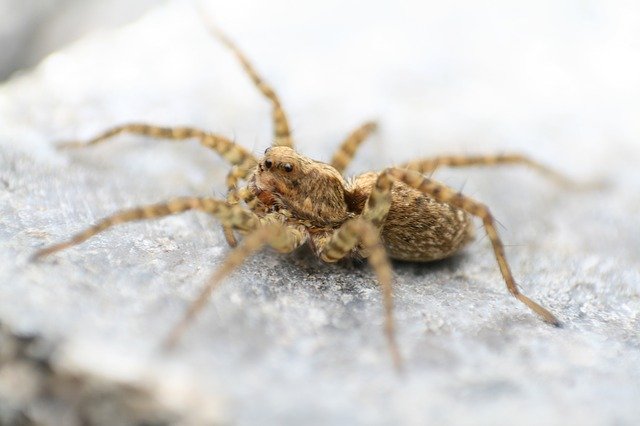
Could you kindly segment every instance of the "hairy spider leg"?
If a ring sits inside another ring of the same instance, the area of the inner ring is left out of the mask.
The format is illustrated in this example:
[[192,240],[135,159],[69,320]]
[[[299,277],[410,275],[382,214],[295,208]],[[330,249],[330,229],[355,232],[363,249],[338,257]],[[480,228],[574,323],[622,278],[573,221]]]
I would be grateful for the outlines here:
[[222,44],[228,48],[236,57],[244,70],[259,91],[269,100],[272,105],[272,117],[274,136],[273,146],[284,146],[293,147],[293,143],[291,135],[290,128],[284,109],[279,98],[272,87],[265,82],[245,55],[231,39],[209,20],[205,20],[209,31],[220,40]]
[[[249,167],[244,167],[237,165],[232,166],[226,177],[227,193],[227,202],[230,204],[236,204],[241,201],[247,202],[253,198],[253,196],[246,188],[242,191],[238,190],[238,185],[239,181],[244,179],[248,176],[255,164],[248,164]],[[230,247],[237,247],[237,240],[232,228],[224,225],[222,226],[224,237]]]
[[[188,127],[163,127],[134,123],[112,128],[86,142],[68,142],[61,145],[62,148],[79,148],[98,144],[123,133],[128,133],[157,138],[162,138],[177,141],[195,138],[199,139],[200,143],[204,146],[214,150],[226,160],[231,163],[232,167],[227,176],[226,181],[228,191],[230,192],[237,187],[239,181],[247,176],[256,164],[256,159],[251,153],[239,145],[222,136],[205,132],[201,130]],[[235,237],[231,228],[223,226],[224,235],[229,245],[233,246],[237,244]],[[232,203],[232,197],[228,196],[228,200]]]
[[364,123],[349,134],[341,144],[333,156],[330,164],[342,174],[347,167],[351,162],[357,150],[363,141],[369,137],[377,128],[377,123],[370,121]]
[[[247,57],[231,39],[215,25],[210,21],[205,19],[208,28],[211,33],[220,40],[223,45],[229,49],[237,58],[244,70],[256,87],[272,104],[272,118],[274,137],[273,146],[284,146],[293,147],[293,142],[291,136],[290,127],[284,109],[278,96],[273,88],[265,82],[263,78],[259,75]],[[252,164],[248,166],[238,165],[232,168],[227,176],[227,187],[230,192],[237,187],[239,181],[246,178],[255,164]],[[232,247],[237,246],[237,241],[231,228],[223,226],[223,233],[228,244]],[[233,196],[229,193],[227,201],[232,202]]]
[[231,251],[221,265],[211,277],[198,296],[189,306],[183,317],[172,329],[163,343],[166,348],[174,347],[186,329],[193,321],[197,314],[204,308],[212,293],[220,284],[225,277],[242,264],[245,259],[267,244],[282,253],[289,253],[306,242],[307,233],[295,226],[286,226],[279,223],[268,223],[263,219],[259,227],[247,234],[240,245]]
[[243,208],[239,205],[231,205],[224,201],[212,198],[198,197],[182,197],[173,199],[163,203],[149,205],[120,211],[103,219],[92,226],[76,234],[66,241],[46,247],[36,252],[32,258],[36,259],[79,244],[96,235],[116,225],[127,222],[149,219],[153,219],[193,210],[200,211],[213,215],[225,225],[246,232],[251,231],[258,226],[259,220],[255,214]]
[[425,177],[417,171],[395,168],[388,168],[380,175],[388,175],[432,197],[437,201],[449,204],[461,209],[482,220],[493,248],[500,270],[509,292],[546,321],[555,326],[560,326],[559,320],[547,310],[521,293],[514,279],[505,255],[504,246],[498,235],[495,225],[495,221],[488,207],[472,198],[459,193],[448,187],[431,179]]
[[315,243],[320,257],[325,262],[335,262],[351,254],[352,250],[356,249],[360,256],[368,258],[369,263],[376,274],[381,288],[385,317],[384,328],[393,362],[396,368],[400,370],[402,366],[402,358],[396,340],[393,313],[392,269],[385,249],[380,238],[380,232],[389,210],[391,203],[391,190],[393,183],[391,177],[385,175],[378,179],[369,196],[363,213],[358,217],[346,222],[327,239],[316,239]]
[[326,262],[335,262],[348,256],[357,245],[361,245],[370,265],[376,274],[381,289],[383,305],[385,315],[384,329],[393,362],[396,369],[402,370],[402,357],[396,341],[393,308],[392,269],[391,265],[379,235],[379,229],[369,222],[361,218],[355,218],[346,222],[333,233],[331,237],[320,250],[320,258]]
[[125,133],[175,141],[182,141],[190,139],[198,139],[200,144],[216,152],[223,158],[231,164],[243,168],[249,169],[255,165],[257,161],[253,155],[243,147],[223,136],[206,132],[202,130],[190,127],[165,127],[150,125],[139,123],[131,123],[114,127],[85,142],[68,142],[58,145],[62,148],[67,149],[81,148],[96,145],[104,142],[118,135]]
[[521,154],[498,154],[496,155],[449,155],[432,157],[413,161],[397,166],[397,168],[412,170],[425,174],[431,174],[440,167],[452,167],[456,168],[460,167],[477,166],[514,165],[524,165],[538,172],[543,176],[562,186],[570,188],[575,188],[581,186],[569,178],[541,163]]

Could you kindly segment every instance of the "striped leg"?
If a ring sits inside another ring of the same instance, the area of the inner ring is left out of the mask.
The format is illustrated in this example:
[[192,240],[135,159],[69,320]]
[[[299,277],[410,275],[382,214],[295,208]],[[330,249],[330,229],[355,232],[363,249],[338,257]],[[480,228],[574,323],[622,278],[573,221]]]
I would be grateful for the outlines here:
[[226,185],[228,190],[231,191],[237,189],[238,185],[241,180],[245,180],[253,169],[256,164],[250,164],[249,167],[242,167],[242,165],[237,165],[232,167],[228,173],[226,179]]
[[[184,140],[194,138],[198,138],[203,145],[214,150],[233,165],[226,179],[228,190],[236,188],[239,180],[246,178],[256,164],[256,159],[245,149],[224,137],[208,133],[194,128],[180,127],[173,128],[152,126],[144,124],[126,124],[108,130],[87,142],[72,142],[63,144],[62,148],[76,148],[98,144],[122,133],[128,133],[172,140]],[[226,240],[233,248],[237,243],[231,227],[223,226],[223,230]]]
[[423,174],[432,174],[437,168],[445,166],[450,167],[485,166],[506,165],[524,165],[538,172],[542,175],[559,184],[566,187],[574,187],[578,186],[575,182],[562,174],[528,157],[518,154],[500,154],[496,155],[461,155],[441,156],[412,161],[399,166],[398,168],[413,170],[417,171]]
[[248,59],[232,40],[210,21],[206,21],[208,29],[229,49],[234,53],[246,73],[250,78],[258,90],[269,100],[272,105],[272,120],[274,128],[274,139],[273,146],[284,146],[293,147],[288,121],[280,100],[272,87],[265,82]]
[[423,176],[419,172],[396,168],[391,168],[382,172],[432,197],[438,201],[446,203],[463,210],[481,219],[491,242],[503,278],[510,293],[549,323],[556,326],[560,325],[559,320],[547,310],[521,293],[518,288],[506,259],[503,244],[497,233],[494,219],[488,207],[481,203],[459,193],[444,185]]
[[402,358],[396,342],[394,325],[393,310],[392,268],[379,236],[379,228],[361,218],[355,218],[342,225],[322,247],[318,247],[320,258],[327,262],[335,262],[349,255],[357,245],[361,245],[360,253],[367,257],[369,263],[374,270],[380,283],[385,314],[385,324],[384,328],[392,358],[395,366],[399,371],[402,367]]
[[[254,196],[245,188],[238,190],[238,182],[241,180],[246,179],[252,169],[240,166],[233,166],[227,175],[226,182],[228,191],[227,194],[227,202],[230,204],[236,204],[240,201],[248,201]],[[227,226],[223,225],[223,233],[228,244],[232,247],[236,247],[237,241],[232,228]],[[254,167],[253,163],[250,167]]]
[[184,197],[174,199],[164,203],[145,206],[121,211],[103,219],[96,224],[75,235],[68,240],[42,249],[36,252],[32,258],[37,259],[64,249],[80,244],[93,236],[121,223],[162,217],[193,210],[203,211],[217,217],[224,225],[246,232],[256,228],[259,220],[253,213],[237,205],[230,205],[224,201],[211,198]]
[[360,144],[372,133],[377,129],[377,124],[374,122],[366,122],[347,136],[333,156],[330,164],[342,174],[352,160]]
[[245,170],[250,170],[257,162],[254,156],[246,149],[226,138],[222,136],[205,132],[205,131],[189,127],[162,127],[136,123],[131,123],[112,128],[85,142],[69,142],[61,145],[62,148],[76,148],[100,144],[113,137],[125,133],[129,133],[137,135],[180,141],[190,139],[198,139],[202,145],[215,151],[222,157],[230,163],[238,166]]
[[275,223],[269,223],[256,229],[245,237],[241,245],[234,249],[227,257],[222,264],[211,277],[198,296],[190,305],[182,319],[174,326],[163,343],[166,348],[170,348],[174,346],[189,325],[194,319],[198,312],[202,310],[214,290],[218,287],[222,280],[240,265],[247,258],[265,245],[269,245],[282,253],[291,252],[306,242],[306,233],[295,227],[288,227]]

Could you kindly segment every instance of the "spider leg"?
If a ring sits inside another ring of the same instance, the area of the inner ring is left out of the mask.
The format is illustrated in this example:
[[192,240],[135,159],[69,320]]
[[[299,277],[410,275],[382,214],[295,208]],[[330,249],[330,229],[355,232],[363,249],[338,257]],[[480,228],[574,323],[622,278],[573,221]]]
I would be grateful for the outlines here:
[[[226,177],[226,183],[228,191],[227,194],[227,202],[230,204],[236,204],[241,201],[249,202],[253,198],[253,194],[245,188],[241,190],[237,189],[239,180],[245,179],[252,170],[249,168],[243,168],[236,165],[231,168]],[[237,247],[237,240],[231,227],[222,225],[224,237],[230,247]]]
[[351,254],[355,248],[360,256],[368,258],[369,263],[375,272],[382,292],[382,299],[385,315],[385,323],[384,328],[394,365],[400,371],[402,367],[402,358],[395,336],[395,329],[393,317],[393,294],[391,264],[380,238],[380,232],[391,206],[391,189],[393,185],[393,179],[385,174],[380,174],[372,189],[362,214],[358,217],[344,223],[329,239],[323,238],[316,238],[314,242],[319,256],[324,262],[335,262]]
[[319,257],[326,262],[335,262],[349,255],[355,247],[360,256],[368,258],[369,263],[375,272],[381,287],[385,317],[385,332],[393,361],[399,371],[402,366],[402,358],[396,342],[393,311],[392,269],[387,255],[379,235],[391,205],[391,191],[394,179],[385,174],[380,174],[369,196],[363,212],[360,216],[345,223],[328,239],[316,238],[315,243]]
[[306,233],[296,227],[287,226],[277,223],[263,223],[265,224],[259,227],[252,232],[246,235],[241,244],[230,253],[205,285],[198,296],[190,305],[182,318],[172,329],[164,341],[164,346],[169,349],[176,344],[188,326],[194,319],[198,312],[202,310],[214,290],[220,285],[221,281],[240,265],[248,257],[267,244],[283,254],[291,252],[306,242]]
[[206,132],[202,130],[190,127],[163,127],[137,123],[132,123],[111,128],[91,139],[85,142],[68,142],[61,145],[62,148],[76,148],[90,146],[98,144],[118,135],[126,133],[157,138],[167,139],[175,141],[181,141],[189,139],[198,139],[202,145],[213,150],[230,163],[239,167],[243,170],[250,170],[256,163],[255,157],[246,149],[226,138],[222,136]]
[[269,100],[272,105],[272,119],[274,130],[274,139],[273,146],[284,146],[293,147],[290,129],[286,115],[279,98],[271,86],[267,84],[257,72],[254,67],[245,55],[231,39],[209,20],[204,20],[210,32],[219,39],[221,43],[229,49],[237,58],[246,73],[252,81],[257,89]]
[[398,166],[399,168],[418,171],[423,174],[432,174],[438,167],[455,167],[508,165],[523,165],[532,169],[549,179],[564,187],[574,188],[580,186],[569,178],[539,162],[520,154],[500,154],[496,155],[458,155],[440,156],[412,161]]
[[[238,204],[240,201],[246,203],[249,210],[254,210],[257,200],[255,196],[248,188],[244,187],[238,189],[238,182],[242,179],[246,179],[252,169],[241,168],[243,166],[233,166],[227,175],[226,182],[228,190],[227,195],[227,202],[230,204]],[[223,225],[223,231],[226,241],[231,247],[235,247],[238,244],[232,228]]]
[[328,241],[324,241],[318,249],[320,258],[327,262],[335,262],[351,254],[353,249],[360,245],[357,249],[363,256],[368,258],[369,263],[376,273],[381,288],[385,317],[385,323],[384,328],[394,365],[398,370],[402,370],[402,358],[396,340],[393,313],[392,269],[384,247],[380,239],[378,227],[361,217],[346,222],[337,230],[336,230]]
[[347,136],[333,156],[330,164],[342,174],[352,160],[358,148],[363,141],[377,129],[377,124],[374,122],[365,122],[351,133]]
[[231,205],[221,200],[210,198],[182,197],[162,203],[144,206],[121,211],[105,218],[88,228],[76,234],[66,241],[46,247],[38,251],[32,256],[34,260],[67,248],[80,244],[93,236],[121,223],[162,217],[193,210],[201,211],[216,216],[224,225],[247,232],[257,227],[258,218],[251,212],[238,205]]
[[240,165],[236,165],[232,166],[226,177],[226,184],[229,191],[235,190],[238,186],[238,184],[241,180],[245,180],[248,176],[252,170],[255,165],[254,163],[251,167],[247,168]]
[[504,246],[497,232],[494,219],[488,207],[470,197],[461,194],[442,184],[425,177],[417,171],[395,168],[389,168],[382,173],[388,175],[432,197],[437,201],[449,204],[482,219],[483,223],[493,247],[494,253],[507,288],[510,293],[549,323],[555,326],[560,326],[559,320],[547,310],[521,293],[514,279],[505,255]]
[[[245,188],[238,189],[230,188],[227,194],[227,204],[234,205],[242,201],[246,203],[249,210],[253,211],[256,205],[257,199],[249,189]],[[237,242],[233,228],[225,225],[222,225],[223,233],[227,242],[230,247],[237,247]]]

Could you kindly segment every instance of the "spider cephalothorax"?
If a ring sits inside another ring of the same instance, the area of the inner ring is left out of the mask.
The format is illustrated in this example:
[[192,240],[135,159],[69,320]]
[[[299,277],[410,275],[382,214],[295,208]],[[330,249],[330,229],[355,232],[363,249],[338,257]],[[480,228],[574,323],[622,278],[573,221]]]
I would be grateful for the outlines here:
[[[235,53],[246,72],[273,107],[274,143],[261,158],[255,158],[250,152],[223,136],[188,127],[169,128],[139,124],[129,124],[108,130],[87,143],[70,144],[74,146],[93,145],[124,132],[174,140],[198,139],[202,145],[217,152],[233,166],[227,177],[229,194],[226,200],[206,197],[186,197],[115,213],[66,241],[40,250],[34,257],[40,257],[80,243],[114,225],[129,221],[153,218],[194,210],[209,213],[221,221],[229,245],[236,246],[236,232],[244,235],[243,243],[231,252],[167,339],[174,344],[184,329],[202,307],[219,282],[252,253],[266,244],[286,254],[307,243],[322,260],[331,263],[350,256],[367,258],[376,274],[382,290],[385,313],[385,329],[394,362],[400,366],[400,356],[394,339],[390,258],[422,262],[445,258],[457,252],[473,238],[472,215],[482,220],[509,292],[551,324],[558,325],[558,320],[547,310],[520,293],[510,270],[491,212],[485,205],[425,176],[441,166],[459,167],[475,165],[518,164],[527,165],[554,179],[567,183],[562,176],[521,155],[444,156],[414,161],[378,172],[368,172],[346,180],[343,175],[357,148],[375,128],[375,123],[364,123],[345,139],[328,164],[315,161],[294,151],[286,115],[276,94],[259,76],[246,58],[230,40],[214,28],[215,35]],[[246,180],[247,186],[238,185]]]
[[264,157],[260,160],[250,179],[250,189],[257,198],[264,204],[271,207],[284,208],[297,218],[307,221],[311,224],[319,227],[339,225],[352,216],[348,210],[346,199],[347,195],[345,180],[335,168],[327,164],[315,161],[296,153],[292,148],[277,146],[266,150]]

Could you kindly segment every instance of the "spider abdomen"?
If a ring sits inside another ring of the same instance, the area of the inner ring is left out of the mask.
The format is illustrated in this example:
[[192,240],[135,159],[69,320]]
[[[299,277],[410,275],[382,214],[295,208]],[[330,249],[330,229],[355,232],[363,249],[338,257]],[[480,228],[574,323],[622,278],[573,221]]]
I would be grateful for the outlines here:
[[[381,236],[389,257],[400,260],[413,261],[430,261],[442,259],[450,256],[457,252],[474,239],[474,228],[470,215],[462,210],[445,203],[439,202],[427,195],[401,182],[395,181],[391,193],[391,206],[381,231]],[[379,174],[371,172],[356,176],[350,183],[351,206],[356,212],[361,211],[368,196],[371,192]]]

